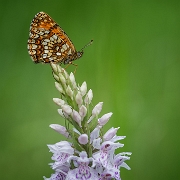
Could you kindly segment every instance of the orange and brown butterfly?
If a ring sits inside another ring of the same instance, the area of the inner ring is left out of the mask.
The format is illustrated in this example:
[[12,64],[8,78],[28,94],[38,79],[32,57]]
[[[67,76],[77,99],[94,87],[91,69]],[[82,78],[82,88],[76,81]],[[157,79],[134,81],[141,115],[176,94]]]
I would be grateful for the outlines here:
[[49,15],[44,12],[40,12],[35,15],[35,16],[30,25],[30,29],[28,43],[28,52],[35,63],[41,63],[39,62],[47,63],[54,62],[52,63],[57,63],[72,64],[72,60],[73,61],[79,58],[83,55],[83,50],[84,48],[92,43],[92,39],[86,46],[79,51],[76,51],[76,50],[73,44],[66,34],[62,29]]

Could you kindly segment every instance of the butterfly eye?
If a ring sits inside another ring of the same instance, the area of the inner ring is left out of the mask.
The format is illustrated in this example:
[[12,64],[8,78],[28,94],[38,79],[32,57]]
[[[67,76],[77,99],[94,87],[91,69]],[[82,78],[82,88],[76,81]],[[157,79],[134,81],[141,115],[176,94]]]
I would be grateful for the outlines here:
[[81,51],[82,52],[78,51],[77,54],[77,58],[80,58],[83,54],[85,52]]

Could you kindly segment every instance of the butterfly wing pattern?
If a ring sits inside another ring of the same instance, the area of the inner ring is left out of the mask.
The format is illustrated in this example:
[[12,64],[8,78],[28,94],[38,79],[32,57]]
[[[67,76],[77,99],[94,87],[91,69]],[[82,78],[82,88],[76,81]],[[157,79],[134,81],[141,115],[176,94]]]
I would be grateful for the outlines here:
[[52,62],[55,63],[60,63],[69,64],[73,61],[79,58],[83,55],[83,50],[77,52],[73,44],[66,34],[56,22],[47,14],[43,12],[38,12],[35,16],[31,23],[30,28],[28,43],[28,51],[32,59],[35,63],[41,63],[39,62],[48,63]]

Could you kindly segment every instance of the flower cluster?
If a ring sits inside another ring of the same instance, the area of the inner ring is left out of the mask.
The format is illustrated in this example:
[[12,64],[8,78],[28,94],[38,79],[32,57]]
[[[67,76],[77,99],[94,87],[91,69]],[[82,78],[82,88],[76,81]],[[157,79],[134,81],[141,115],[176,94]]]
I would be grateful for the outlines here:
[[116,134],[119,128],[112,127],[105,133],[102,132],[103,127],[109,120],[112,115],[111,112],[99,117],[104,102],[100,102],[93,108],[91,104],[93,96],[92,90],[87,91],[87,85],[85,81],[81,86],[77,85],[73,73],[68,74],[65,70],[58,65],[52,63],[51,65],[53,72],[54,79],[56,79],[55,86],[61,95],[61,98],[54,98],[53,101],[59,106],[58,113],[64,118],[65,122],[64,126],[56,124],[51,124],[50,127],[65,137],[67,141],[62,141],[52,145],[48,145],[49,150],[54,154],[51,159],[55,162],[50,163],[51,168],[56,172],[49,178],[44,177],[44,180],[109,180],[113,179],[120,180],[120,167],[124,167],[130,171],[130,167],[124,162],[130,159],[131,152],[115,154],[115,149],[125,146],[117,141],[124,139],[126,136],[117,136]]

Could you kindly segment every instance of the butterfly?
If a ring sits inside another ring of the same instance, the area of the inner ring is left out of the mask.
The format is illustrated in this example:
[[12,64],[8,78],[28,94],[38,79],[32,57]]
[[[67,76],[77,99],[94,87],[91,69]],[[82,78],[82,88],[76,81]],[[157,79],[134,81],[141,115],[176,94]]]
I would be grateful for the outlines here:
[[92,44],[93,40],[92,40],[85,46],[79,51],[76,51],[76,50],[72,42],[67,35],[62,29],[49,15],[44,12],[40,12],[35,15],[35,16],[30,25],[30,29],[28,43],[28,52],[34,62],[37,63],[43,62],[44,63],[52,63],[50,62],[57,63],[72,64],[72,60],[73,61],[83,56],[83,49],[89,45]]

